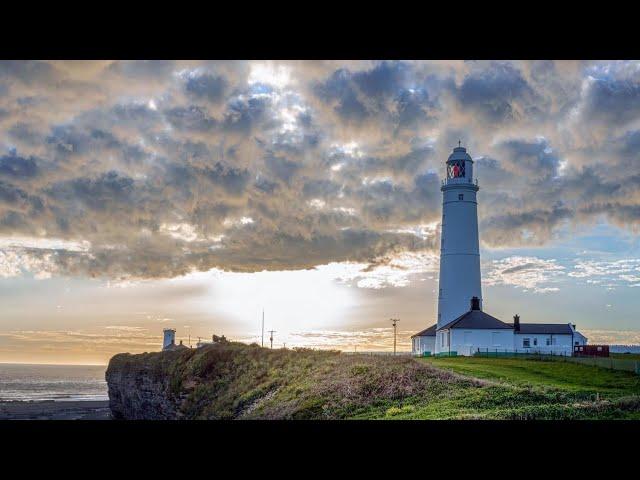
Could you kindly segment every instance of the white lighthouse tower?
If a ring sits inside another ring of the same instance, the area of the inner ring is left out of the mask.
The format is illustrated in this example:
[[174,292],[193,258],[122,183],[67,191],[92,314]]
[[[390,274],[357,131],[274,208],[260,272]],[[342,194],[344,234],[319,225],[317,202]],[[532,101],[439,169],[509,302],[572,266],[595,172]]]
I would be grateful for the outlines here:
[[476,195],[479,188],[473,176],[473,161],[463,146],[455,147],[446,164],[446,179],[442,181],[443,203],[441,237],[441,247],[437,327],[439,329],[469,310],[471,297],[478,297],[482,309],[480,261]]

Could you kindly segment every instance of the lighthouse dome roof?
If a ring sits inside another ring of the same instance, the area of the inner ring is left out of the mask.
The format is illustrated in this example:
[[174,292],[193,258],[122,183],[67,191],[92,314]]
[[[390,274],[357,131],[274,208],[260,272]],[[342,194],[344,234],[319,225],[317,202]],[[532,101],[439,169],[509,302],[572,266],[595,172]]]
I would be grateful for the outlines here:
[[454,148],[448,159],[448,162],[459,160],[469,161],[473,161],[472,160],[471,156],[467,153],[466,148],[464,147],[459,146]]

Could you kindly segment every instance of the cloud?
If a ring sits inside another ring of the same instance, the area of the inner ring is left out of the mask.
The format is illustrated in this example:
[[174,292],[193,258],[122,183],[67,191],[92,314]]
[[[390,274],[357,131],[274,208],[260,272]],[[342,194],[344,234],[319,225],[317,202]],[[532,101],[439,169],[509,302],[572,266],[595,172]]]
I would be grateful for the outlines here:
[[[307,348],[334,349],[352,352],[379,351],[392,351],[394,342],[393,327],[379,327],[370,329],[349,331],[343,330],[317,330],[301,332],[291,332],[288,336],[288,346],[302,346]],[[411,336],[416,332],[399,330],[396,336],[397,348],[402,351],[408,351],[411,347]]]
[[[434,254],[438,249],[438,232],[419,227],[439,222],[441,203],[440,180],[446,158],[459,138],[469,146],[480,182],[479,205],[481,240],[490,247],[544,245],[571,228],[603,219],[632,230],[640,225],[640,166],[637,150],[640,140],[634,96],[638,80],[634,62],[373,62],[328,61],[292,62],[105,61],[101,62],[0,62],[0,140],[6,153],[0,156],[0,233],[4,236],[52,238],[89,243],[87,251],[4,248],[6,271],[15,273],[21,260],[35,271],[59,275],[103,276],[113,280],[171,277],[214,268],[245,272],[278,269],[298,269],[343,262],[371,265],[383,258]],[[363,284],[393,284],[363,277]]]
[[326,273],[341,283],[356,285],[358,288],[373,289],[379,289],[389,287],[407,287],[415,275],[430,275],[433,279],[433,274],[437,272],[439,265],[439,256],[433,253],[403,253],[378,258],[369,264],[345,263],[338,264],[334,263],[316,268]]
[[610,288],[625,286],[636,287],[640,286],[640,259],[631,258],[622,260],[610,261],[586,260],[576,260],[572,270],[568,275],[575,278],[582,279],[589,284],[601,285]]
[[595,344],[626,345],[636,345],[640,344],[640,331],[632,330],[618,330],[596,329],[581,329],[580,331],[586,335],[590,342],[588,343]]
[[589,76],[584,79],[582,98],[579,108],[581,117],[601,123],[612,123],[616,125],[623,125],[637,119],[640,114],[640,78],[616,78],[612,76],[595,77]]
[[185,90],[187,93],[195,98],[204,98],[210,101],[217,102],[223,98],[223,95],[227,87],[227,81],[223,76],[207,74],[189,76],[185,84]]
[[483,283],[488,286],[505,285],[510,285],[525,291],[531,290],[535,293],[545,293],[556,292],[560,289],[557,285],[565,275],[565,267],[557,263],[556,259],[543,259],[535,257],[511,256],[506,258],[492,261],[487,266],[484,273]]
[[481,222],[481,228],[483,232],[482,241],[494,246],[500,245],[504,246],[524,244],[535,244],[540,245],[549,240],[555,227],[565,220],[572,218],[574,214],[572,210],[557,202],[551,208],[543,209],[528,209],[521,211],[509,212],[485,217]]
[[27,157],[22,157],[13,152],[12,154],[6,155],[0,157],[0,175],[3,176],[16,179],[32,177],[37,175],[39,171],[37,161],[33,156]]
[[493,63],[487,68],[481,68],[467,75],[455,93],[460,104],[465,108],[471,108],[491,122],[501,122],[518,119],[523,116],[535,113],[535,92],[531,87],[518,69],[509,63]]

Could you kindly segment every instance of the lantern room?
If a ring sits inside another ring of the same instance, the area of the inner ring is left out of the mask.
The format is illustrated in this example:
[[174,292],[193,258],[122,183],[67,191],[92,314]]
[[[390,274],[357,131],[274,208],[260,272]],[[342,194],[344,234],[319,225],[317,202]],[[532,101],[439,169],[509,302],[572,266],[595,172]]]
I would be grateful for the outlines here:
[[468,153],[467,154],[466,148],[460,146],[455,148],[449,157],[446,163],[447,167],[446,184],[454,183],[473,183],[473,161]]

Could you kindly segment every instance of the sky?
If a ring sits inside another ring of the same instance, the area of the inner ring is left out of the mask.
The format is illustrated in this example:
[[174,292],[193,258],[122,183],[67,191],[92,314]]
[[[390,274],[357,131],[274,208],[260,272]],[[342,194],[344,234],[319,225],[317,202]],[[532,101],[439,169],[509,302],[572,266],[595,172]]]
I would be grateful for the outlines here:
[[507,322],[518,312],[523,322],[572,322],[593,342],[640,344],[640,240],[640,61],[251,61],[1,61],[0,70],[0,362],[105,364],[114,353],[159,350],[163,328],[175,328],[177,339],[193,343],[217,334],[242,342],[260,342],[262,309],[267,330],[275,330],[273,346],[331,348],[350,351],[391,350],[394,341],[390,318],[398,318],[398,348],[410,349],[410,335],[435,323],[441,207],[440,183],[450,151],[461,141],[474,160],[477,180],[484,310]]

